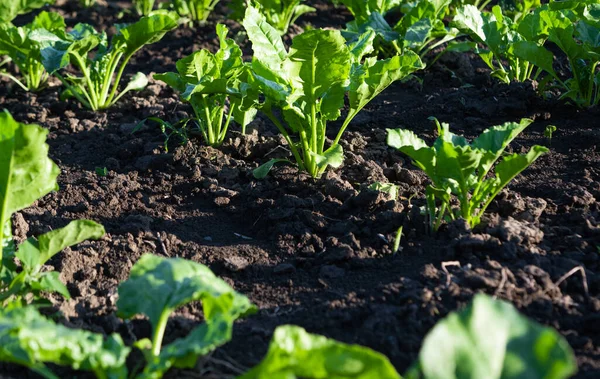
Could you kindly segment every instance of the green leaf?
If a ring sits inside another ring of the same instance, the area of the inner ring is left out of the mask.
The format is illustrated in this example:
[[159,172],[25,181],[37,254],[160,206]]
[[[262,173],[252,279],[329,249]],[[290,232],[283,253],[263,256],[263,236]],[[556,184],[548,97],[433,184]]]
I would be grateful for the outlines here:
[[102,335],[82,330],[75,330],[56,324],[40,315],[36,309],[32,306],[21,308],[7,308],[0,310],[0,361],[15,363],[41,371],[50,372],[43,363],[50,363],[70,367],[76,370],[92,371],[103,374],[107,378],[127,378],[127,372],[125,361],[130,349],[124,345],[121,337],[117,334],[113,334],[105,340]]
[[39,236],[37,240],[31,237],[19,247],[16,255],[24,266],[24,270],[30,274],[37,273],[41,267],[53,256],[67,247],[72,246],[89,239],[100,239],[105,233],[103,226],[93,221],[87,220],[76,220],[71,222],[67,226],[52,231]]
[[553,66],[554,55],[544,47],[540,46],[536,43],[529,41],[516,41],[511,47],[515,56],[528,62],[542,69],[556,77],[556,75]]
[[360,110],[374,98],[394,82],[405,78],[412,73],[418,70],[425,68],[425,66],[417,54],[411,51],[406,51],[404,54],[384,60],[379,60],[372,64],[369,61],[362,65],[362,75],[353,76],[349,88],[350,108],[356,112]]
[[[59,173],[58,167],[48,156],[48,146],[45,142],[48,131],[37,125],[26,125],[16,122],[8,112],[0,112],[0,225],[6,227],[13,213],[29,206],[38,199],[58,188],[56,180]],[[0,246],[5,247],[5,237],[2,232]]]
[[266,356],[260,364],[237,379],[293,379],[297,378],[316,379],[369,379],[373,378],[382,379],[400,379],[400,376],[386,357],[368,348],[356,345],[349,345],[332,340],[322,336],[310,334],[303,329],[296,326],[287,325],[278,327],[275,332]]
[[148,83],[148,79],[146,75],[140,72],[138,72],[132,76],[126,87],[122,90],[121,94],[123,94],[127,92],[132,90],[137,91],[143,90],[146,87]]
[[533,120],[527,119],[523,119],[518,123],[512,122],[508,122],[502,125],[495,126],[486,130],[470,144],[475,148],[481,149],[489,153],[486,158],[482,161],[482,165],[485,171],[489,171],[494,163],[502,154],[508,145],[528,126],[533,122]]
[[[340,87],[344,85],[350,73],[350,53],[344,39],[338,31],[317,29],[300,34],[293,39],[288,59],[284,64],[284,68],[297,75],[295,85],[302,88],[303,95],[298,101],[305,101],[309,104],[314,104],[334,87]],[[343,98],[343,92],[338,94]],[[338,99],[332,99],[334,102]]]
[[152,325],[156,327],[163,312],[171,312],[177,308],[193,301],[202,300],[205,319],[210,320],[213,316],[224,312],[241,315],[253,308],[246,297],[236,292],[224,281],[214,275],[210,269],[203,265],[180,258],[165,259],[155,255],[145,254],[136,263],[132,268],[129,279],[119,285],[118,289],[119,297],[117,304],[119,316],[128,319],[138,314],[147,315]]
[[500,180],[497,192],[503,188],[515,177],[534,162],[538,158],[550,150],[544,146],[534,145],[527,154],[524,155],[514,154],[507,156],[497,165],[495,170]]
[[158,13],[150,16],[142,17],[139,21],[120,30],[120,32],[115,38],[115,45],[122,40],[126,43],[125,55],[128,56],[133,54],[143,46],[157,42],[168,32],[174,29],[178,26],[178,17],[173,11],[168,13]]
[[540,325],[519,314],[512,305],[502,301],[492,299],[485,295],[477,295],[467,308],[457,313],[452,313],[437,324],[426,337],[419,355],[419,370],[425,379],[485,378],[492,379],[533,378],[558,379],[568,378],[576,372],[576,363],[571,349],[566,341],[555,330]]
[[256,8],[250,6],[246,9],[246,13],[242,23],[252,44],[253,54],[253,60],[260,62],[262,66],[276,72],[280,71],[282,64],[287,57],[287,53],[280,35],[276,29],[271,26]]
[[422,169],[427,175],[431,177],[435,176],[435,172],[434,168],[435,164],[435,150],[429,146],[413,132],[405,129],[387,129],[388,134],[387,139],[387,144],[392,147],[399,150],[410,157],[418,167]]
[[11,22],[14,18],[21,14],[29,13],[33,10],[40,8],[47,4],[54,4],[55,0],[0,0],[0,23],[7,23]]
[[268,174],[275,164],[282,162],[291,162],[287,159],[272,159],[253,170],[253,175],[255,179],[264,179]]
[[316,162],[318,167],[323,171],[327,166],[331,166],[335,168],[340,167],[343,163],[344,158],[343,153],[343,149],[341,145],[335,144],[328,149],[321,155],[316,155]]
[[45,272],[41,274],[34,280],[30,282],[31,289],[35,291],[42,291],[52,293],[58,293],[66,299],[70,299],[70,294],[67,288],[60,279],[60,273],[55,271],[50,272]]

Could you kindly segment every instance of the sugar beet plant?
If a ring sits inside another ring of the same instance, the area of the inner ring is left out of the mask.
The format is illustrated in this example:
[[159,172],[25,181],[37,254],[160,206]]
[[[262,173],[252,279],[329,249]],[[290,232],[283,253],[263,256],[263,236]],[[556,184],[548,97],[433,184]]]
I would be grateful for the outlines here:
[[451,0],[421,0],[404,4],[399,8],[403,15],[394,27],[390,26],[382,14],[376,11],[371,12],[367,18],[361,17],[347,24],[347,28],[342,33],[349,42],[353,42],[359,39],[362,34],[369,30],[373,30],[376,34],[376,49],[380,55],[387,57],[402,53],[407,49],[414,51],[423,57],[429,52],[437,47],[454,39],[458,34],[458,29],[446,27],[443,17],[447,14]]
[[[222,280],[217,278],[206,266],[179,258],[167,259],[147,254],[140,258],[132,268],[130,278],[119,286],[118,315],[124,318],[131,318],[137,315],[145,315],[149,318],[153,331],[152,339],[143,339],[136,342],[135,347],[141,349],[147,361],[143,371],[128,373],[125,361],[132,348],[126,347],[118,334],[114,334],[105,339],[102,335],[80,330],[68,329],[44,318],[32,307],[17,307],[13,304],[0,310],[0,339],[3,343],[0,352],[0,361],[11,362],[26,366],[46,378],[57,378],[45,364],[51,363],[70,367],[75,370],[92,371],[98,379],[125,379],[129,378],[148,379],[159,379],[172,367],[187,368],[194,367],[198,357],[205,355],[231,339],[233,322],[239,317],[253,312],[255,308],[246,297],[236,292]],[[163,347],[163,339],[170,314],[179,307],[197,300],[202,300],[205,322],[185,336]]]
[[59,278],[59,273],[55,271],[42,271],[43,265],[51,258],[66,247],[74,245],[87,239],[97,239],[105,234],[102,226],[92,221],[84,220],[73,221],[63,228],[53,230],[37,237],[31,237],[17,247],[12,238],[11,217],[14,213],[27,207],[40,198],[57,188],[58,167],[48,157],[48,146],[45,142],[47,131],[36,125],[26,125],[16,122],[7,111],[0,113],[0,290],[0,304],[4,304],[8,301],[44,303],[40,296],[40,292],[57,292],[66,298],[70,297],[67,289]]
[[[416,53],[410,52],[384,60],[363,57],[373,51],[374,32],[370,31],[349,47],[338,30],[312,30],[299,35],[293,39],[291,48],[287,52],[278,33],[255,8],[249,7],[243,24],[251,41],[254,54],[251,66],[252,76],[249,84],[254,93],[263,95],[259,108],[275,125],[284,137],[300,170],[305,170],[313,177],[320,177],[328,166],[339,167],[343,162],[343,151],[339,141],[350,122],[367,104],[393,82],[406,77],[424,66]],[[334,140],[326,147],[327,122],[339,119],[347,94],[349,101],[349,111]],[[272,160],[255,171],[255,177],[263,177],[276,161]],[[251,97],[252,91],[247,92]],[[297,140],[291,138],[295,135]]]
[[216,31],[220,41],[220,48],[216,55],[207,50],[200,50],[176,63],[177,72],[171,72],[154,75],[156,79],[163,81],[180,93],[183,101],[190,104],[195,114],[195,118],[205,142],[211,146],[220,146],[224,140],[232,119],[241,125],[243,132],[248,123],[254,118],[256,111],[251,100],[245,96],[244,89],[247,85],[249,70],[242,60],[242,51],[232,39],[227,38],[228,29],[223,25],[219,24]]
[[[486,209],[500,191],[521,172],[549,149],[537,145],[533,146],[527,154],[518,154],[504,155],[505,150],[512,140],[518,136],[532,121],[524,118],[520,123],[510,122],[487,129],[470,144],[464,137],[451,133],[448,124],[441,124],[436,120],[439,136],[431,147],[411,131],[402,129],[388,129],[388,144],[412,158],[415,165],[424,171],[432,181],[425,191],[430,224],[433,230],[437,230],[442,222],[447,216],[451,219],[462,218],[472,227],[478,224]],[[454,210],[451,205],[451,195],[455,195],[460,205]],[[495,166],[495,175],[487,177],[498,159],[502,160]],[[436,209],[436,200],[442,204]]]
[[[125,68],[134,54],[144,46],[158,41],[169,31],[177,27],[177,16],[172,13],[163,13],[141,18],[138,22],[121,28],[111,41],[109,46],[106,33],[98,33],[88,24],[77,24],[69,33],[65,29],[52,31],[44,29],[37,29],[30,34],[30,38],[42,45],[42,61],[46,71],[58,77],[67,89],[63,93],[63,97],[74,97],[87,107],[93,110],[106,109],[113,105],[126,93],[132,90],[140,90],[146,87],[148,81],[146,75],[142,73],[135,74],[120,92],[118,90]],[[60,74],[69,65],[75,66],[82,76],[76,76],[69,73]]]
[[214,9],[220,0],[171,0],[170,5],[180,16],[185,17],[192,21],[194,23],[203,23],[207,21],[210,14]]
[[[492,71],[492,76],[506,83],[513,81],[525,81],[529,79],[537,79],[542,70],[551,74],[554,78],[558,78],[553,69],[553,54],[546,50],[543,46],[547,38],[539,12],[529,13],[515,21],[504,14],[500,6],[494,6],[491,13],[481,11],[471,4],[458,9],[452,24],[473,39],[472,47]],[[456,44],[454,48],[462,49],[468,43]]]
[[10,23],[4,24],[0,24],[0,52],[8,56],[13,63],[18,69],[21,79],[17,78],[6,70],[0,70],[0,75],[10,78],[22,88],[27,91],[37,91],[45,87],[48,77],[48,75],[42,63],[41,45],[36,41],[29,37],[35,30],[42,29],[48,30],[52,32],[65,29],[64,19],[58,13],[50,13],[43,11],[32,22],[21,27],[14,26]]
[[[519,314],[512,305],[483,295],[477,295],[469,306],[460,311],[452,313],[436,324],[426,337],[416,362],[405,375],[405,379],[450,379],[463,378],[510,379],[525,378],[566,379],[577,371],[574,355],[566,340],[554,330],[536,323]],[[261,363],[237,379],[294,379],[298,378],[313,379],[329,378],[362,379],[402,379],[400,375],[384,355],[362,346],[345,344],[317,335],[307,333],[304,329],[294,326],[282,326],[276,329],[267,354]]]
[[291,24],[295,23],[298,18],[304,14],[316,11],[316,9],[305,4],[303,4],[304,0],[233,0],[229,7],[233,10],[232,17],[236,19],[243,19],[248,3],[258,9],[266,18],[268,23],[278,30],[281,35],[286,34]]

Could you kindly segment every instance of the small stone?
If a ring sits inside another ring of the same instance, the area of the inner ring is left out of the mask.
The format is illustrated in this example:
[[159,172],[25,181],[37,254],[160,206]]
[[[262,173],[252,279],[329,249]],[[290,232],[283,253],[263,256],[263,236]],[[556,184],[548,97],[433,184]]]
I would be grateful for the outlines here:
[[236,256],[230,256],[232,257],[225,258],[225,267],[231,271],[235,272],[240,271],[246,268],[249,264],[248,260],[242,257]]
[[230,203],[230,199],[227,197],[218,197],[214,199],[214,203],[218,206],[221,207],[226,206]]

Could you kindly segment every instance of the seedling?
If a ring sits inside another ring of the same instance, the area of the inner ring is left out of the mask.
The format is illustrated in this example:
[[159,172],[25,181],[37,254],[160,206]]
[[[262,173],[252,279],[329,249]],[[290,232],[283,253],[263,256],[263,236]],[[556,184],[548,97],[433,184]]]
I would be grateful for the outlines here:
[[[133,76],[125,88],[118,92],[118,88],[126,66],[133,55],[144,46],[158,41],[169,31],[177,27],[177,16],[173,13],[157,13],[159,14],[141,18],[137,23],[123,27],[109,44],[105,33],[98,33],[88,24],[78,24],[71,31],[61,30],[52,32],[44,29],[38,29],[31,33],[31,38],[42,45],[42,61],[46,70],[60,79],[67,89],[62,93],[62,98],[74,97],[87,107],[93,110],[105,109],[115,104],[123,95],[132,90],[141,90],[148,84],[148,78],[142,73],[138,73]],[[69,74],[64,76],[59,72],[66,68],[70,63],[78,69],[82,76],[76,76]]]
[[[314,178],[320,177],[328,166],[339,167],[343,162],[343,150],[339,142],[350,122],[368,103],[392,83],[406,77],[415,71],[423,68],[423,64],[417,55],[410,51],[403,55],[384,60],[364,59],[365,55],[373,51],[374,32],[369,31],[357,42],[348,46],[339,31],[318,29],[302,33],[293,39],[291,48],[287,52],[278,33],[254,7],[248,7],[243,24],[253,45],[252,80],[248,82],[255,93],[257,106],[273,123],[284,137],[300,170],[306,171]],[[346,118],[333,141],[326,147],[327,122],[337,120],[340,116],[347,93],[350,106]],[[265,97],[259,102],[258,93]],[[292,136],[298,137],[296,142]]]
[[[527,154],[504,155],[504,151],[510,142],[520,134],[533,120],[522,119],[520,123],[506,123],[486,130],[470,144],[465,138],[451,133],[448,124],[441,124],[434,118],[439,136],[431,147],[410,131],[401,129],[388,130],[388,144],[412,158],[415,165],[421,169],[428,175],[432,182],[426,189],[427,206],[431,228],[436,232],[447,215],[450,219],[464,218],[472,228],[479,223],[486,209],[500,191],[521,172],[529,166],[540,156],[549,150],[535,144]],[[459,208],[453,209],[450,204],[452,195],[456,196],[460,204]],[[495,175],[487,177],[498,159],[502,160],[496,165]],[[440,208],[436,208],[436,200],[441,202]]]
[[104,177],[108,175],[108,169],[105,167],[97,167],[96,166],[95,171],[98,176]]
[[554,125],[547,125],[544,131],[544,136],[549,140],[547,141],[551,142],[553,135],[557,130],[557,127]]
[[[195,115],[195,119],[206,143],[211,146],[218,146],[223,143],[232,120],[240,124],[244,133],[246,125],[252,121],[256,113],[252,97],[247,96],[249,69],[242,60],[242,51],[232,39],[227,38],[228,29],[220,23],[217,27],[217,32],[220,42],[220,49],[215,55],[207,50],[196,51],[191,55],[178,61],[176,65],[178,71],[154,75],[155,79],[163,81],[181,94],[181,99],[191,105]],[[161,121],[162,126],[168,125]]]

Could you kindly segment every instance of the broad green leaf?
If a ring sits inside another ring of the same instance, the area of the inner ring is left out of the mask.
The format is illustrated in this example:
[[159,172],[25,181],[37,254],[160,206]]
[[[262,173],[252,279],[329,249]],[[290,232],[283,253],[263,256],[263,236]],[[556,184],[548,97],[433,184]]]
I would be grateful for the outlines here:
[[401,378],[387,358],[381,354],[362,346],[345,344],[322,336],[310,334],[300,327],[288,325],[276,329],[267,354],[260,364],[237,379],[293,379],[297,378],[316,379],[397,379]]
[[498,192],[508,184],[515,177],[534,162],[538,158],[549,151],[546,147],[534,145],[527,154],[524,155],[514,154],[504,157],[502,161],[496,166],[495,170],[500,181],[498,186],[499,188]]
[[33,10],[40,8],[47,4],[54,4],[55,0],[0,0],[0,23],[7,23],[12,21],[16,17],[21,14],[29,13]]
[[105,233],[103,226],[95,222],[88,220],[76,220],[71,222],[66,226],[41,235],[37,238],[31,237],[26,241],[20,245],[16,255],[23,265],[24,270],[31,274],[37,273],[41,267],[52,257],[57,253],[68,247],[90,239],[100,239]]
[[224,281],[214,275],[210,269],[203,265],[180,258],[165,259],[155,255],[145,254],[136,263],[132,268],[129,279],[119,285],[118,289],[119,299],[117,303],[118,313],[121,317],[128,319],[138,314],[147,315],[152,325],[156,327],[163,313],[169,313],[181,306],[193,301],[202,300],[205,319],[210,320],[214,316],[225,313],[241,315],[252,309],[252,305],[246,297],[236,292]]
[[276,72],[280,72],[282,64],[287,57],[287,53],[280,35],[275,28],[271,26],[255,7],[249,6],[246,11],[245,17],[242,23],[252,44],[253,54],[253,60],[260,62],[264,67]]
[[[45,141],[48,131],[37,125],[27,125],[16,122],[8,112],[0,112],[0,225],[5,227],[8,223],[12,214],[31,205],[38,199],[52,191],[57,189],[56,179],[59,173],[58,167],[48,156],[48,146]],[[2,232],[2,242],[0,246],[4,247],[5,239]]]
[[512,46],[512,51],[514,55],[538,67],[555,76],[556,76],[553,67],[553,63],[554,55],[545,48],[531,41],[517,41]]
[[422,139],[418,138],[414,132],[402,129],[387,129],[388,134],[387,139],[387,144],[392,147],[399,150],[410,157],[418,167],[422,169],[428,176],[433,177],[435,174],[434,165],[435,167],[435,150],[427,145]]
[[130,349],[124,345],[122,339],[118,334],[114,334],[105,339],[103,335],[81,330],[70,329],[44,318],[34,307],[29,306],[21,308],[8,307],[0,311],[0,361],[15,363],[41,371],[50,372],[43,364],[48,363],[71,367],[76,370],[92,371],[103,374],[107,378],[125,378],[127,374],[125,361]]
[[419,357],[419,369],[424,379],[449,379],[470,378],[507,379],[528,378],[565,379],[574,374],[577,369],[573,353],[567,342],[554,330],[536,323],[519,314],[512,305],[502,301],[492,299],[485,295],[476,295],[471,305],[459,312],[452,313],[436,325],[425,338]]
[[45,292],[52,293],[58,293],[66,299],[70,299],[70,294],[67,288],[60,279],[60,273],[55,271],[50,272],[45,272],[41,274],[34,280],[29,283],[30,287],[35,291]]
[[[333,87],[344,85],[349,76],[351,64],[350,53],[344,39],[338,31],[328,30],[312,30],[296,36],[293,40],[288,59],[284,64],[286,71],[293,72],[296,81],[295,85],[303,90],[303,95],[298,101],[306,101],[309,106],[314,103]],[[338,94],[343,98],[343,92]]]
[[402,55],[384,60],[380,60],[371,65],[367,63],[362,68],[363,75],[353,76],[349,88],[349,97],[351,109],[358,111],[395,81],[405,78],[412,73],[418,70],[425,68],[425,66],[417,54],[411,51],[407,51]]
[[329,166],[336,168],[340,167],[343,163],[344,156],[343,155],[343,149],[341,145],[337,144],[331,147],[327,150],[321,155],[317,155],[315,160],[319,168],[323,169]]
[[487,38],[484,31],[484,20],[480,11],[475,6],[471,5],[465,5],[457,10],[456,16],[454,17],[453,22],[457,28],[470,31],[474,35],[478,37],[478,42],[486,41]]
[[499,158],[506,148],[526,127],[530,125],[533,121],[529,119],[522,119],[519,123],[509,122],[502,125],[495,126],[486,130],[471,143],[472,147],[483,150],[490,153],[488,158],[482,162],[483,167],[486,172],[490,170],[495,161]]
[[178,18],[176,14],[172,12],[170,13],[163,13],[155,14],[150,16],[142,17],[139,21],[120,30],[120,34],[115,37],[116,41],[124,41],[126,45],[125,55],[130,56],[145,45],[154,43],[158,41],[168,32],[176,28]]

